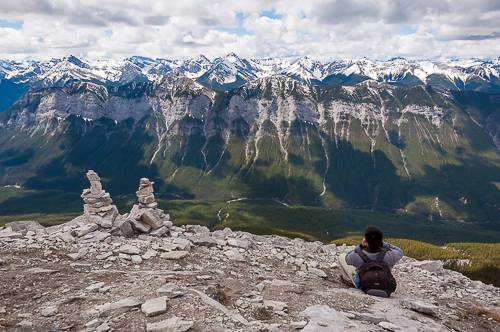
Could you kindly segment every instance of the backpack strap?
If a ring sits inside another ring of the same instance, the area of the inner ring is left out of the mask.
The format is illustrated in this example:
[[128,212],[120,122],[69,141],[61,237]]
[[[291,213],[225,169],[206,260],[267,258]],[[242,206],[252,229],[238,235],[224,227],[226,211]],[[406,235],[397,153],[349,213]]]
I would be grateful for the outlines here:
[[383,262],[385,256],[388,250],[384,248],[381,248],[381,249],[375,260],[375,261],[379,262]]
[[362,247],[360,246],[359,246],[354,249],[355,253],[357,253],[364,262],[364,263],[368,263],[372,261],[371,260],[363,251]]

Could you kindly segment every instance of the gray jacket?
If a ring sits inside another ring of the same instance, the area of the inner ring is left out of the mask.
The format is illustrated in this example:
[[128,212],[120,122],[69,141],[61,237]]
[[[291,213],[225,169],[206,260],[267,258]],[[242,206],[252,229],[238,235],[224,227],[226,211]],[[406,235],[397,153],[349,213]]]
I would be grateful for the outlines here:
[[[383,261],[391,268],[403,257],[403,251],[399,248],[395,246],[391,245],[387,243],[383,243],[383,247],[388,250],[384,257]],[[357,270],[361,267],[364,263],[363,259],[353,250],[346,255],[346,263],[349,265],[355,266]],[[367,251],[363,249],[363,252],[371,259],[375,260],[379,252],[372,253]]]

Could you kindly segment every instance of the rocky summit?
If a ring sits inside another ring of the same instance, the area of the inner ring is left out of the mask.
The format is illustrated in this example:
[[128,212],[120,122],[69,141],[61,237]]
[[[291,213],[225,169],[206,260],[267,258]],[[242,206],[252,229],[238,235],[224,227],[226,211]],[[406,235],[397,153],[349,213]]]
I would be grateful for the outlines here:
[[0,231],[0,329],[18,331],[300,331],[498,331],[500,298],[500,289],[468,278],[459,273],[445,269],[441,261],[419,261],[406,257],[393,269],[399,287],[390,299],[369,296],[347,285],[341,280],[337,256],[354,248],[275,236],[263,236],[227,229],[211,231],[204,226],[194,225],[173,226],[167,215],[156,207],[151,181],[141,178],[138,193],[139,202],[129,214],[107,213],[115,210],[110,197],[102,188],[97,173],[88,171],[91,189],[84,190],[85,214],[58,226],[44,227],[33,221],[19,221],[8,223]]

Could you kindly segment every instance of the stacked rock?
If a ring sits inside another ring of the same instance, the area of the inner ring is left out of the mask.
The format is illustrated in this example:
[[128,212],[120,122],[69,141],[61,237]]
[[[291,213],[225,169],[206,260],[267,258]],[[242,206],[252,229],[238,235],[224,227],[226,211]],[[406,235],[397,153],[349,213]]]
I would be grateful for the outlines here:
[[151,182],[149,179],[145,178],[141,178],[140,181],[139,188],[136,194],[138,198],[139,206],[139,208],[153,208],[153,209],[157,207],[157,202],[156,204],[155,199],[153,191],[153,186],[154,182]]
[[90,188],[84,189],[81,196],[84,202],[84,215],[89,223],[94,223],[104,228],[111,228],[119,214],[117,207],[114,205],[109,193],[105,192],[102,188],[100,178],[95,171],[90,170],[85,174],[90,182]]
[[136,192],[138,199],[138,204],[134,205],[125,221],[131,224],[133,230],[142,233],[150,233],[150,235],[159,236],[167,234],[172,226],[172,224],[169,220],[169,215],[165,214],[163,210],[157,208],[157,203],[155,199],[153,188],[153,182],[146,178],[141,178],[138,191]]

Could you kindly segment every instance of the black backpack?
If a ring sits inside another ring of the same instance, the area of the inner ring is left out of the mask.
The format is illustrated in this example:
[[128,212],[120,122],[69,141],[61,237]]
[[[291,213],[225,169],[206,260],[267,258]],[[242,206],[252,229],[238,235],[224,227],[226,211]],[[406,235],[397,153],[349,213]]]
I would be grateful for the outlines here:
[[364,263],[358,270],[358,274],[360,278],[361,288],[366,294],[382,297],[389,297],[396,289],[396,281],[392,274],[389,266],[383,260],[388,250],[382,247],[381,250],[374,260],[371,260],[363,251],[362,247],[358,247],[354,250],[361,258]]

